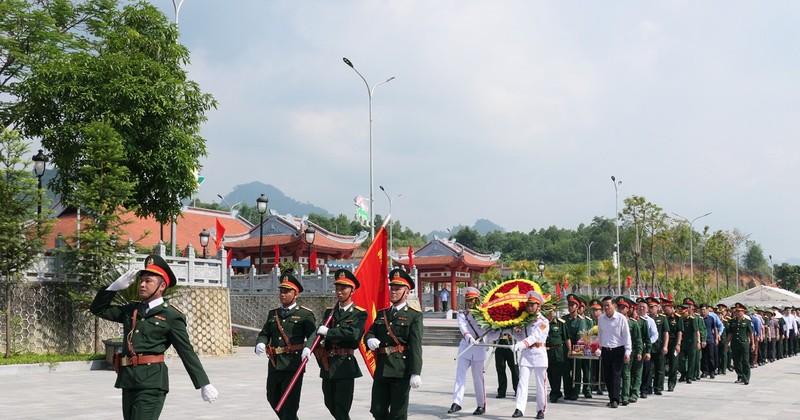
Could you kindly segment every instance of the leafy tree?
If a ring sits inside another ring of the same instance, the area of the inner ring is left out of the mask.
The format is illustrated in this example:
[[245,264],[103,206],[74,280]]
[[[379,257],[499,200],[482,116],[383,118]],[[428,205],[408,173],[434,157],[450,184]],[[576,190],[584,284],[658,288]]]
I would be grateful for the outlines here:
[[[116,0],[92,1],[107,8],[73,37],[88,40],[47,59],[30,63],[30,73],[13,90],[21,100],[20,126],[26,136],[41,138],[42,145],[50,151],[59,172],[49,186],[66,201],[75,203],[73,180],[79,177],[75,163],[84,154],[87,147],[83,130],[91,122],[102,121],[120,136],[123,146],[122,165],[130,169],[135,190],[121,204],[128,208],[136,208],[137,217],[151,217],[165,224],[181,212],[181,198],[192,196],[197,188],[194,172],[200,167],[199,158],[206,154],[204,139],[199,134],[201,124],[206,120],[205,113],[217,104],[212,97],[202,92],[197,84],[187,79],[186,71],[181,67],[189,61],[189,51],[178,42],[178,29],[157,9],[144,1],[119,8]],[[73,7],[71,2],[58,2]]]
[[[126,222],[121,217],[125,210],[121,206],[134,192],[135,183],[130,180],[130,172],[124,164],[124,151],[123,138],[106,123],[96,122],[87,125],[80,134],[80,140],[85,146],[74,162],[74,189],[66,204],[82,208],[82,230],[65,238],[66,247],[64,251],[65,267],[70,279],[76,280],[74,287],[67,290],[68,295],[78,308],[86,310],[98,289],[112,281],[119,275],[119,268],[125,260],[124,251],[128,244],[116,239],[123,235]],[[99,318],[95,317],[95,352],[99,352]]]
[[798,283],[800,283],[800,266],[783,263],[784,264],[774,266],[774,274],[781,287],[796,294],[798,290]]
[[745,253],[743,264],[746,269],[752,272],[762,272],[766,269],[768,265],[763,253],[762,247],[757,243],[753,241],[747,241],[746,244],[747,250]]
[[[637,196],[634,195],[624,200],[625,206],[622,212],[622,221],[632,230],[633,238],[633,243],[631,247],[631,255],[633,259],[635,277],[635,287],[638,288],[640,283],[640,261],[643,257],[642,252],[642,244],[649,234],[650,238],[658,233],[657,232],[663,229],[664,221],[666,217],[660,207],[647,201],[645,197]],[[654,239],[649,239],[650,246],[647,250],[651,256],[654,251],[653,247]],[[652,272],[652,276],[655,277],[655,267],[654,258],[651,258]]]
[[[13,285],[21,279],[23,273],[32,266],[35,260],[43,250],[45,236],[50,233],[51,225],[47,218],[47,212],[43,211],[41,215],[37,214],[37,206],[43,198],[43,193],[37,189],[37,181],[28,167],[30,157],[27,145],[21,141],[19,134],[13,130],[1,129],[0,134],[0,201],[3,205],[3,209],[0,213],[0,276],[3,280],[5,296],[5,335],[6,339],[5,358],[11,357],[13,338],[11,324],[12,291]],[[43,210],[48,207],[43,205]]]
[[468,227],[462,227],[454,236],[457,242],[466,247],[475,250],[483,249],[482,238],[477,231]]

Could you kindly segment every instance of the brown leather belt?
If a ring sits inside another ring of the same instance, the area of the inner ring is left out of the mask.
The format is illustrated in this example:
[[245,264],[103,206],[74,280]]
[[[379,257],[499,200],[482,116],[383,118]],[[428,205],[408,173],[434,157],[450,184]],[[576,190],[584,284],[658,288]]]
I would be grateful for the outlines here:
[[329,357],[353,355],[355,350],[351,349],[343,348],[338,348],[336,349],[332,349],[327,352]]
[[562,346],[563,344],[562,342],[561,344],[557,344],[546,347],[548,349],[546,350],[551,350],[556,349]]
[[399,345],[395,346],[380,347],[375,351],[380,354],[389,354],[397,352],[404,352],[405,348],[406,347],[402,345]]
[[283,354],[287,354],[291,352],[301,350],[304,346],[301,344],[292,344],[294,345],[290,345],[281,347],[273,347],[274,351],[274,354],[279,355]]
[[135,355],[130,357],[126,356],[121,357],[120,362],[120,367],[133,366],[137,366],[146,364],[159,363],[163,363],[165,359],[163,354],[158,355]]
[[545,345],[545,343],[540,342],[536,342],[532,344],[528,347],[533,347],[537,348],[541,347]]

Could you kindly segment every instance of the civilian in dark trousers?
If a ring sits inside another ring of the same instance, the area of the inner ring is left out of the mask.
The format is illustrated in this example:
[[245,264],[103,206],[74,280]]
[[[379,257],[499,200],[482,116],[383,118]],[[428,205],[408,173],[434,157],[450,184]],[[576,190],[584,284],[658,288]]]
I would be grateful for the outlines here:
[[709,305],[703,304],[701,307],[701,313],[706,332],[706,339],[702,348],[701,369],[702,373],[701,377],[709,376],[713,380],[717,369],[717,344],[719,340],[719,331],[715,321],[709,313],[710,309]]
[[[514,352],[511,348],[495,348],[495,363],[498,379],[498,388],[496,398],[505,398],[508,381],[506,371],[506,365],[510,369],[513,388],[516,396],[516,391],[519,380],[519,369],[516,363]],[[509,345],[514,344],[513,337],[509,334],[503,334],[496,344]]]
[[620,393],[622,369],[624,364],[629,362],[632,349],[630,334],[627,319],[624,315],[616,311],[616,305],[611,296],[605,296],[602,301],[604,313],[598,318],[598,331],[602,354],[601,359],[601,367],[608,392],[610,401],[607,406],[611,408],[617,408],[620,400]]

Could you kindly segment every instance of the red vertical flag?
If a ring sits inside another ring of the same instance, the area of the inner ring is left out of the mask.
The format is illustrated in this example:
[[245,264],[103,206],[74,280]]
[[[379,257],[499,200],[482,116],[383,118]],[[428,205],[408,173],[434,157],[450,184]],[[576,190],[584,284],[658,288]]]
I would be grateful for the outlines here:
[[215,218],[216,224],[216,234],[215,243],[217,248],[219,249],[225,232],[225,228],[220,222],[218,218]]
[[[354,274],[359,279],[360,289],[352,296],[355,304],[365,309],[367,313],[367,319],[365,325],[365,331],[369,330],[377,315],[378,310],[385,308],[389,305],[388,288],[388,265],[387,234],[385,227],[381,227],[363,258],[359,264]],[[360,352],[371,375],[374,375],[376,364],[375,353],[368,350],[362,341],[359,345]]]
[[230,269],[232,260],[232,257],[233,253],[229,251],[228,251],[226,255],[226,260],[227,268]]
[[276,244],[273,249],[274,255],[275,253],[274,262],[275,266],[278,266],[280,262],[280,249],[279,245]]
[[629,289],[631,288],[631,284],[632,278],[631,276],[627,276],[627,288]]
[[413,266],[413,248],[410,246],[409,245],[408,254],[409,261],[408,268],[410,271]]
[[565,276],[563,282],[563,288],[565,293],[568,292],[569,288],[569,285],[567,276]]
[[561,288],[559,283],[556,283],[556,292],[557,300],[560,301],[561,299],[562,291],[561,293]]
[[316,250],[312,250],[309,261],[309,268],[312,272],[316,270],[317,268],[317,255]]

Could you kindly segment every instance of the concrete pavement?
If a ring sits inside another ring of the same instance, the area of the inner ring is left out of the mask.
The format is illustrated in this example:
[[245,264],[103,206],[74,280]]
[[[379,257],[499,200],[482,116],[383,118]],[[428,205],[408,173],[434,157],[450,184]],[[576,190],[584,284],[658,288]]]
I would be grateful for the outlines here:
[[[800,382],[800,357],[793,357],[754,369],[750,386],[734,384],[735,375],[730,373],[712,380],[704,379],[688,385],[679,382],[675,392],[651,397],[628,406],[615,409],[606,408],[607,398],[596,396],[592,399],[581,398],[577,401],[547,405],[546,419],[575,417],[619,419],[643,418],[654,419],[696,418],[707,416],[714,418],[740,418],[783,419],[800,418],[800,394],[796,391]],[[0,419],[120,419],[121,392],[113,387],[115,376],[114,371],[82,370],[0,376]],[[194,390],[179,359],[173,357],[167,362],[170,369],[171,388],[161,419],[276,419],[266,401],[265,394],[266,358],[254,356],[252,347],[241,347],[235,356],[201,357],[212,382],[221,393],[217,402],[211,405],[202,401],[198,390]],[[476,406],[471,380],[468,376],[464,410],[454,415],[445,414],[450,405],[455,371],[456,348],[425,346],[421,389],[411,390],[409,419],[478,418],[471,415]],[[312,361],[305,376],[299,418],[304,419],[326,419],[331,417],[324,407],[316,363]],[[494,399],[497,383],[493,361],[486,374],[488,405],[486,419],[510,418],[514,410],[514,399]],[[370,419],[369,408],[371,379],[367,376],[356,380],[354,404],[351,413],[352,419]],[[525,419],[535,416],[535,391],[531,389]]]

